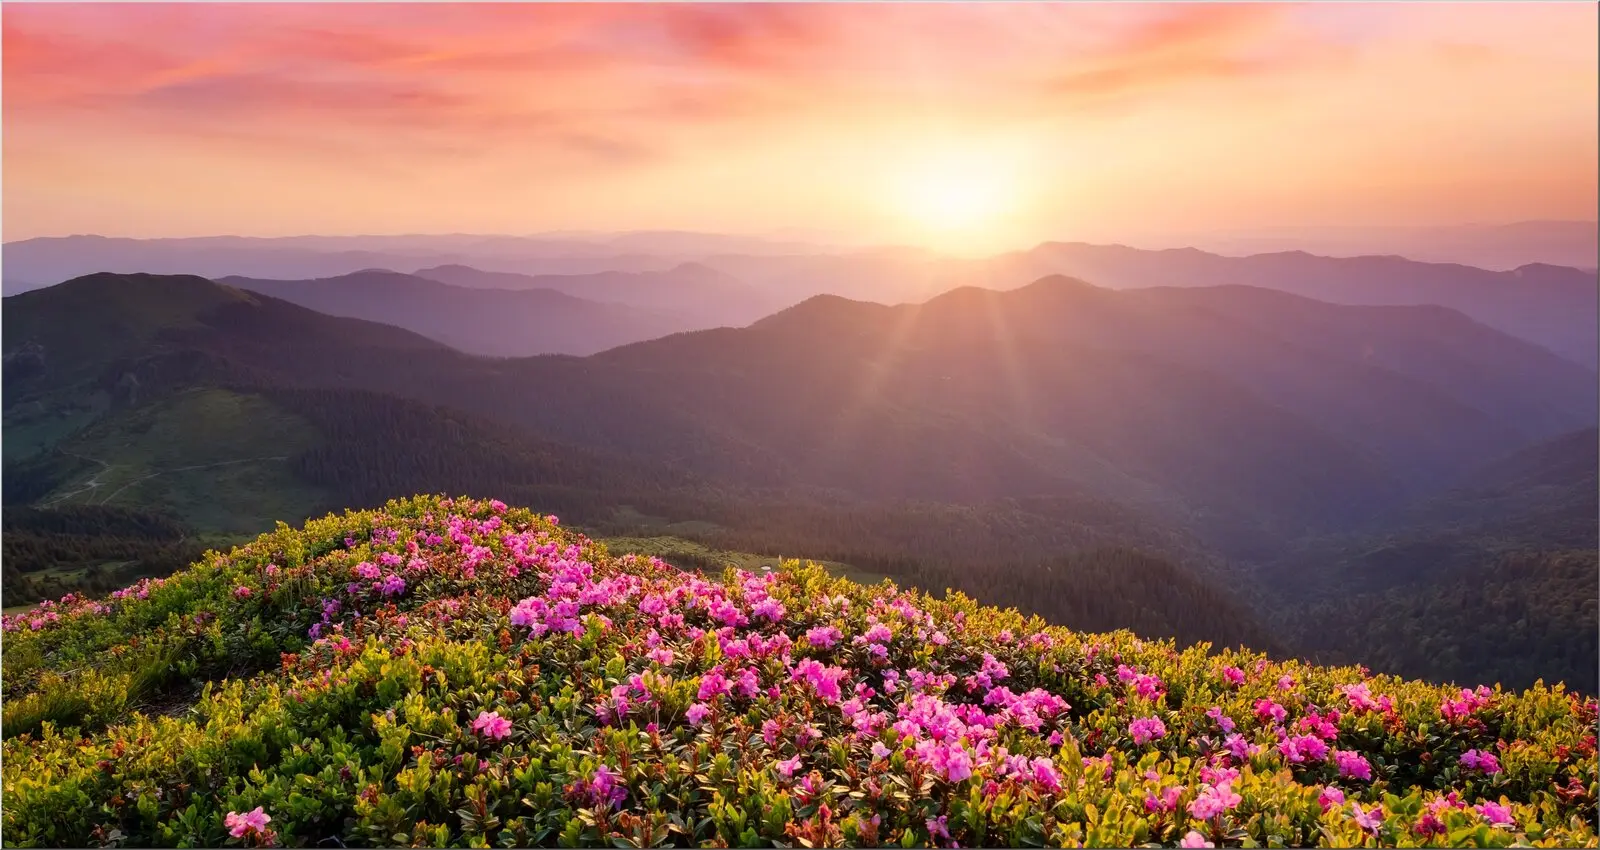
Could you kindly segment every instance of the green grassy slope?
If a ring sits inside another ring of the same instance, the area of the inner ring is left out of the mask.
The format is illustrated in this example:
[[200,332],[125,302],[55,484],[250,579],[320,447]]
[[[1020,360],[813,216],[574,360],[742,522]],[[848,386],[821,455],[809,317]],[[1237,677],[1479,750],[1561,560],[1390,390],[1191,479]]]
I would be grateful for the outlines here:
[[322,437],[310,423],[259,397],[210,387],[178,393],[147,406],[122,412],[60,442],[59,452],[79,462],[79,471],[37,501],[41,505],[109,505],[154,511],[180,517],[201,529],[228,534],[256,534],[281,518],[302,519],[327,503],[329,494],[302,481],[289,467],[290,458],[317,445]]

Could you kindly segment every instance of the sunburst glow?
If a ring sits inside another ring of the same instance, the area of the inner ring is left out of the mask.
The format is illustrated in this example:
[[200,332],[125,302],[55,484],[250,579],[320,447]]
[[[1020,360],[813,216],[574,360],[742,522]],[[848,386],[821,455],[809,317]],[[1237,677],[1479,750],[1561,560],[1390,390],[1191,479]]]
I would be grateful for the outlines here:
[[1019,190],[1004,157],[957,153],[934,156],[915,162],[903,172],[893,196],[898,215],[922,235],[946,243],[976,244],[989,242],[1005,229],[1005,223],[1018,212]]

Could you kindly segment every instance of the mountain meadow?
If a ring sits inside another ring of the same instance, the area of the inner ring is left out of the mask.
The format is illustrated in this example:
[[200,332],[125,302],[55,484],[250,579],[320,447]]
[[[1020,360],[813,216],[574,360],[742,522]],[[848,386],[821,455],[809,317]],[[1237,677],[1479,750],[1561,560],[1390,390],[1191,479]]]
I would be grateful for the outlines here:
[[4,827],[8,842],[71,846],[1134,846],[1157,842],[1182,846],[1593,846],[1596,699],[1541,686],[1518,692],[1448,687],[1225,650],[1064,629],[952,593],[943,598],[832,577],[816,564],[714,574],[682,571],[654,557],[616,554],[549,517],[494,501],[410,499],[278,530],[163,579],[146,579],[101,601],[74,596],[5,620]]

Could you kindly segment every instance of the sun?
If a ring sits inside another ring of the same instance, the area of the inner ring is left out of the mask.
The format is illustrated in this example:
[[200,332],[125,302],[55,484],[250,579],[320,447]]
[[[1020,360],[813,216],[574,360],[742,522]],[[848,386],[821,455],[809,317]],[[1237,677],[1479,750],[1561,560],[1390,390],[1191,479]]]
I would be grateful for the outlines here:
[[927,177],[910,188],[906,201],[909,213],[922,224],[936,230],[955,231],[970,230],[989,223],[1002,209],[1002,194],[996,181],[981,174],[946,173]]
[[986,243],[996,238],[1008,218],[1014,213],[1018,197],[1017,186],[1004,158],[980,156],[972,153],[947,153],[914,160],[899,172],[896,189],[892,194],[898,216],[926,239],[950,247]]

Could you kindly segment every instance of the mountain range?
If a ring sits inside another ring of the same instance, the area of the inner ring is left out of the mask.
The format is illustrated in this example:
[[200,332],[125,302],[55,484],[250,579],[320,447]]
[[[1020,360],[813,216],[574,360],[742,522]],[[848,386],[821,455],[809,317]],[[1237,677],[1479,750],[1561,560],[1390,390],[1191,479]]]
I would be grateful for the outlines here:
[[[652,318],[568,304],[564,309],[579,320],[564,323],[576,338],[595,337],[596,344],[546,346],[498,333],[476,343],[497,353],[584,353],[665,333],[662,326],[683,330],[742,325],[820,293],[879,303],[920,302],[961,285],[1010,290],[1049,275],[1071,276],[1108,288],[1249,286],[1280,290],[1327,302],[1369,306],[1441,305],[1593,369],[1600,360],[1600,341],[1593,318],[1600,309],[1600,283],[1591,261],[1579,267],[1532,262],[1501,271],[1388,256],[1328,257],[1293,251],[1235,257],[1187,249],[1143,250],[1114,245],[1056,242],[986,258],[960,259],[911,248],[833,247],[698,234],[558,234],[544,238],[467,236],[237,238],[142,240],[66,237],[5,244],[5,290],[9,295],[99,271],[200,274],[208,277],[282,282],[333,279],[376,270],[413,270],[413,276],[475,289],[553,290],[586,300],[619,304],[662,315]],[[403,319],[432,310],[429,300],[440,296],[413,282],[389,295],[407,300],[380,317],[432,335],[436,328]],[[315,306],[339,303],[333,295],[310,300],[311,285],[277,284],[284,295]],[[526,315],[531,300],[507,305],[510,315]]]
[[[1521,492],[1525,530],[1498,530],[1466,506],[1475,471],[1499,461],[1501,481],[1539,480],[1583,466],[1581,447],[1597,422],[1594,371],[1444,306],[1348,306],[1250,286],[1106,288],[1055,275],[1004,291],[963,286],[918,303],[887,305],[819,295],[742,327],[678,333],[585,356],[479,357],[403,328],[317,312],[261,292],[191,276],[99,274],[4,299],[6,504],[135,508],[187,522],[201,534],[243,533],[246,524],[425,491],[501,492],[615,533],[670,533],[737,550],[821,557],[932,586],[985,589],[989,598],[1067,617],[1061,574],[1097,575],[1111,563],[1152,578],[1175,569],[1211,593],[1226,587],[1255,611],[1308,611],[1306,575],[1328,575],[1339,598],[1425,583],[1441,569],[1492,570],[1518,539],[1558,556],[1575,538],[1531,531],[1559,522],[1581,534],[1572,484]],[[368,276],[395,292],[451,293],[433,311],[473,317],[474,297],[572,296],[547,290],[472,289],[385,272]],[[1408,536],[1422,542],[1386,570],[1362,572],[1348,554]],[[323,298],[341,281],[238,283]],[[1254,633],[1309,647],[1316,643],[1264,614]],[[1485,528],[1471,552],[1445,546],[1452,521]],[[1223,634],[1222,617],[1184,637]],[[1153,561],[1111,554],[1131,547]]]
[[586,355],[630,342],[698,327],[691,318],[621,304],[584,299],[553,288],[489,289],[454,286],[424,277],[380,270],[371,270],[317,280],[267,280],[226,276],[218,281],[238,288],[269,295],[334,316],[362,318],[412,330],[464,352],[501,358],[551,353]]

